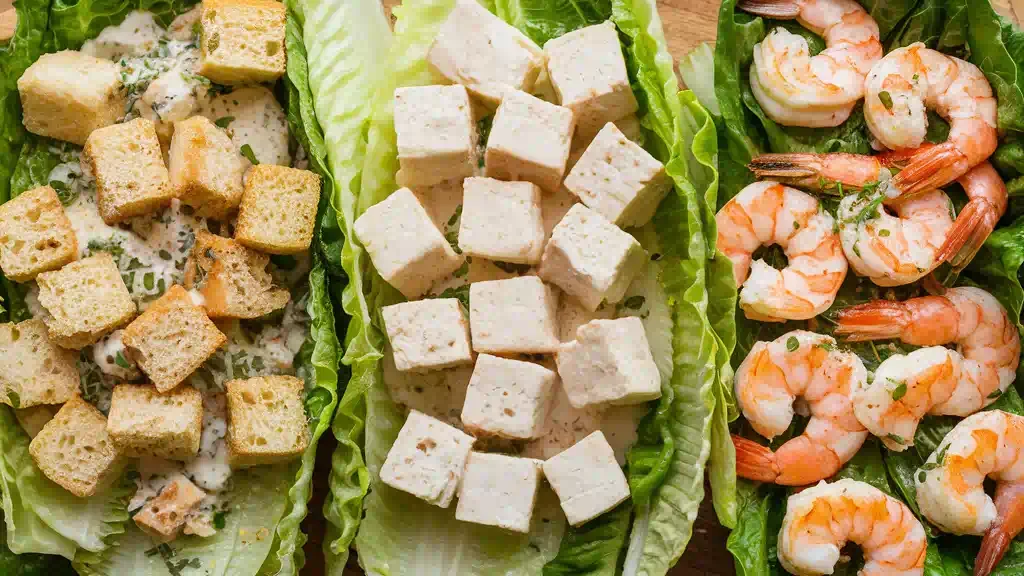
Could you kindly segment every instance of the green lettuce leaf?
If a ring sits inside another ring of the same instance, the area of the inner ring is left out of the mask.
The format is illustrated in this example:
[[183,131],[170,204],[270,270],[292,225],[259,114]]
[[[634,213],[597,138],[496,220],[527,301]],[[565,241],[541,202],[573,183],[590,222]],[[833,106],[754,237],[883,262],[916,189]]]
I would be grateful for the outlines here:
[[982,69],[997,97],[998,109],[998,127],[1002,130],[1024,131],[1024,33],[1011,22],[997,14],[988,1],[982,2],[972,2],[967,14],[967,39],[970,50],[970,61]]
[[866,9],[878,25],[881,38],[886,38],[889,34],[904,18],[908,14],[913,10],[918,3],[917,0],[859,0],[861,5]]
[[549,40],[563,35],[568,32],[607,20],[612,11],[613,0],[495,0],[492,11],[505,21],[520,29],[524,33],[541,46]]
[[907,46],[915,42],[921,42],[930,48],[959,55],[963,53],[967,39],[967,23],[966,0],[921,0],[909,15],[904,18],[888,36],[883,36],[887,52],[899,47]]
[[52,555],[24,553],[16,554],[6,545],[6,527],[2,520],[2,514],[0,514],[0,573],[9,576],[74,576],[74,571],[71,564],[67,559]]
[[766,576],[778,572],[772,570],[771,565],[776,559],[768,555],[769,543],[777,538],[777,531],[769,532],[769,516],[777,494],[782,489],[769,485],[765,485],[745,480],[738,480],[736,493],[738,512],[736,526],[730,533],[726,545],[733,557],[737,576]]
[[543,576],[613,576],[617,574],[623,550],[622,544],[628,535],[631,518],[632,506],[627,502],[613,510],[579,527],[569,527],[563,537],[557,556],[543,566]]
[[97,36],[104,27],[118,24],[133,10],[151,11],[161,25],[166,26],[178,15],[189,10],[199,0],[53,0],[50,10],[50,21],[45,40],[47,51],[55,51],[80,48],[84,42]]

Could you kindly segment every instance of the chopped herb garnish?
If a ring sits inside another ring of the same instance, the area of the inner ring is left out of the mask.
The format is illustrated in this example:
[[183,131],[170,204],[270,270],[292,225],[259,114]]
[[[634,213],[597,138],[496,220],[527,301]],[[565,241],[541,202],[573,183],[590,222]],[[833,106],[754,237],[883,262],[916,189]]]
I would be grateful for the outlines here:
[[155,276],[153,272],[147,272],[143,277],[143,283],[146,290],[150,290],[154,289],[155,285]]
[[458,299],[464,308],[468,311],[469,309],[469,292],[470,284],[465,285],[454,288],[447,288],[438,295],[437,298],[454,298]]
[[998,388],[991,393],[987,396],[987,399],[994,399],[998,398],[1002,395],[1003,391]]
[[621,304],[622,308],[633,310],[638,310],[642,308],[645,303],[645,297],[639,295],[635,295],[628,298],[624,300]]
[[225,116],[219,118],[215,121],[215,125],[221,128],[227,128],[234,119],[235,121],[235,117],[231,116]]
[[228,512],[226,511],[219,511],[214,514],[213,519],[213,525],[215,529],[219,530],[224,529],[225,525],[226,525],[225,518]]
[[890,433],[886,435],[886,438],[894,442],[902,445],[906,443],[903,437],[894,433]]
[[507,273],[520,275],[529,271],[531,267],[529,264],[520,264],[501,261],[493,261],[493,264],[498,268]]
[[907,390],[907,386],[906,382],[900,382],[892,391],[892,398],[895,402],[899,400],[906,395]]
[[791,352],[796,351],[799,347],[799,340],[794,336],[790,336],[787,340],[786,344],[787,350]]
[[835,345],[830,342],[822,342],[815,344],[815,346],[824,350],[830,352],[835,350]]
[[159,253],[159,257],[164,260],[170,260],[172,259],[172,255],[166,250],[160,250]]
[[888,91],[882,91],[878,93],[878,97],[881,102],[886,109],[891,111],[893,107],[893,101],[891,96]]
[[794,220],[793,225],[794,230],[799,230],[800,228],[801,227],[799,222]]
[[891,232],[887,229],[882,229],[878,231],[878,235],[881,237],[889,237]]
[[258,165],[259,163],[250,145],[248,144],[243,144],[240,149],[241,154],[247,159],[254,165]]
[[131,369],[132,367],[130,363],[126,359],[120,351],[118,351],[115,356],[114,362],[118,366],[124,369]]
[[454,226],[459,220],[461,216],[463,207],[460,203],[456,208],[453,214],[448,221],[447,224],[448,227]]
[[454,272],[453,276],[456,278],[462,278],[468,274],[470,261],[468,257],[459,268]]
[[924,483],[926,479],[926,473],[924,470],[920,470],[918,474],[918,475],[917,479],[919,483]]

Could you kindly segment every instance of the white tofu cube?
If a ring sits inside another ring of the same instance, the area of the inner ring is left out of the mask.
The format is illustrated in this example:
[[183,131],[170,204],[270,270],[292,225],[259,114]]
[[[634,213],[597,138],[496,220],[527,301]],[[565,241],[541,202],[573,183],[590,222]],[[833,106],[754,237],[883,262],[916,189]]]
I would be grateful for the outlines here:
[[541,189],[531,182],[505,182],[489,178],[472,177],[464,180],[464,192],[459,237],[459,245],[463,253],[492,260],[526,264],[538,264],[542,254],[545,237],[541,207]]
[[544,49],[548,59],[548,73],[561,105],[569,108],[575,112],[578,132],[583,138],[596,133],[608,122],[613,122],[638,111],[638,104],[630,85],[622,49],[615,26],[611,21],[606,22],[573,31],[545,43]]
[[577,408],[595,404],[637,404],[661,397],[661,377],[651,353],[642,322],[637,316],[612,320],[594,320],[579,327],[574,341],[561,344],[556,357],[558,371],[570,401]]
[[470,287],[470,321],[473,349],[478,352],[497,354],[535,353],[554,353],[559,343],[557,332],[557,293],[535,276],[525,276],[516,278],[473,283]]
[[621,300],[634,277],[641,272],[646,263],[646,253],[636,239],[581,203],[572,207],[554,229],[544,251],[538,273],[546,281],[552,283],[579,300],[584,307],[591,311],[597,310],[603,302],[615,303]]
[[472,452],[468,459],[459,492],[459,500],[456,510],[456,520],[497,527],[525,534],[529,532],[532,514],[537,497],[541,474],[541,463],[533,459],[478,452]]
[[401,188],[384,200],[366,210],[356,221],[354,227],[356,236],[365,247],[374,265],[383,278],[409,299],[417,298],[427,292],[435,281],[452,273],[461,266],[463,259],[455,252],[435,225],[424,207],[413,192],[407,188]]
[[419,372],[442,369],[472,363],[473,359],[470,341],[469,324],[464,316],[458,298],[430,299],[402,303],[383,307],[382,313],[388,337],[394,352],[395,366],[401,371],[415,371]]
[[542,432],[557,380],[555,372],[537,364],[483,354],[478,357],[467,391],[465,403],[462,412],[462,422],[467,430],[476,434],[488,434],[511,439],[529,439],[538,437]]
[[666,174],[665,166],[638,145],[628,139],[613,123],[609,122],[597,135],[565,179],[565,186],[586,205],[620,227],[642,226],[651,219],[660,203],[672,186],[672,179]]
[[575,298],[564,294],[559,298],[558,321],[559,336],[562,343],[576,340],[576,332],[579,327],[596,319],[611,319],[615,317],[615,306],[605,306],[593,312],[585,307]]
[[545,57],[541,48],[517,29],[500,19],[474,0],[457,0],[447,19],[441,26],[427,54],[427,61],[434,70],[452,83],[464,85],[479,99],[492,109],[499,104],[503,92],[509,88],[530,92],[545,64]]
[[467,177],[473,175],[477,167],[477,131],[468,94],[464,86],[445,86],[436,85],[398,88],[394,94],[394,120],[397,137],[398,157],[401,169],[395,177],[400,186],[430,186],[447,180]]
[[403,426],[380,471],[381,480],[391,487],[411,494],[431,504],[444,508],[450,505],[462,477],[466,462],[475,439],[459,430],[417,411],[413,410]]
[[508,91],[497,110],[488,139],[485,154],[486,176],[502,180],[533,182],[548,192],[556,191],[561,184],[566,168],[575,122],[573,113],[570,109],[552,104],[520,91]]
[[566,450],[544,462],[543,469],[546,478],[560,500],[562,508],[570,524],[578,526],[610,510],[628,498],[630,494],[626,478],[615,458],[613,450],[606,440],[602,432],[596,431]]

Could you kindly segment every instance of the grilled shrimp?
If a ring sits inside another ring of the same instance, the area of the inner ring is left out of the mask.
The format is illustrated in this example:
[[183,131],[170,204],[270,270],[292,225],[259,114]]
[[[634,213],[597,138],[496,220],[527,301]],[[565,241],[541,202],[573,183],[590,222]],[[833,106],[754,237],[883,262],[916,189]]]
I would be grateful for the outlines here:
[[838,126],[848,118],[855,105],[864,95],[864,78],[883,54],[877,22],[854,0],[746,0],[739,3],[741,9],[754,14],[779,19],[796,19],[805,27],[824,38],[827,49],[812,57],[805,39],[780,27],[773,30],[754,49],[750,78],[752,92],[766,114],[778,123],[791,126],[824,127]]
[[849,541],[861,546],[865,563],[858,576],[917,576],[923,574],[927,547],[926,535],[922,524],[905,504],[867,483],[849,479],[842,479],[830,484],[823,482],[789,497],[778,541],[778,558],[787,571],[798,576],[815,576],[833,573],[844,545]]
[[775,451],[738,436],[732,436],[736,448],[737,474],[743,478],[786,485],[806,485],[834,475],[860,448],[869,434],[855,416],[849,393],[866,382],[867,372],[861,360],[854,354],[836,350],[836,341],[829,336],[799,330],[788,333],[771,342],[757,342],[738,369],[735,382],[737,400],[745,418],[760,435],[771,439],[789,429],[794,413],[794,402],[801,397],[810,411],[810,419],[803,434],[789,440]]
[[[915,476],[916,493],[921,513],[940,529],[957,534],[983,535],[982,545],[975,562],[974,576],[986,576],[995,568],[1012,541],[1024,526],[1024,418],[998,410],[977,413],[958,423],[946,436]],[[995,502],[987,495],[983,483],[987,476],[996,481]]]
[[[749,319],[768,321],[809,319],[825,311],[832,303],[846,275],[847,262],[842,252],[838,234],[833,230],[834,218],[827,212],[819,209],[819,201],[810,195],[774,182],[762,181],[746,186],[715,215],[718,227],[718,246],[731,260],[737,285],[742,287],[739,297],[740,305]],[[776,270],[762,260],[752,261],[754,252],[759,246],[781,245],[790,262],[784,270]]]

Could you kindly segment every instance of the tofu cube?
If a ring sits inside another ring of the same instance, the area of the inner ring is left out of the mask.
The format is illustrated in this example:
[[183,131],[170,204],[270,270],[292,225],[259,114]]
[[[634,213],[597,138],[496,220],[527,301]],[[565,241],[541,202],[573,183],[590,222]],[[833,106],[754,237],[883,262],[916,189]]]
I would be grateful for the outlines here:
[[526,264],[539,264],[545,238],[541,208],[541,189],[531,182],[505,182],[489,178],[472,177],[464,180],[463,210],[461,216],[459,234],[459,245],[464,254],[499,261]]
[[458,298],[412,301],[383,307],[382,314],[386,329],[394,354],[395,365],[399,371],[416,371],[421,372],[446,368],[474,363],[470,341],[469,324],[464,315]]
[[441,422],[413,409],[388,454],[380,472],[381,481],[392,487],[408,493],[436,506],[447,508],[455,495],[475,439],[456,428]]
[[16,408],[25,408],[46,404],[61,404],[79,394],[80,381],[77,366],[77,352],[60,347],[50,340],[44,322],[39,319],[30,319],[17,324],[11,323],[0,324],[0,402]]
[[79,349],[96,342],[107,333],[128,323],[136,314],[136,307],[121,276],[120,271],[109,253],[101,252],[93,256],[70,263],[58,270],[42,273],[37,276],[39,290],[38,301],[47,313],[43,318],[51,340],[62,347]]
[[427,61],[433,70],[452,83],[466,86],[475,96],[492,109],[498,106],[504,91],[510,88],[527,92],[531,92],[545,64],[545,57],[541,48],[520,31],[504,21],[473,0],[456,0],[454,7],[440,28],[427,54]]
[[548,192],[554,192],[560,187],[565,173],[575,122],[573,113],[570,109],[552,104],[520,91],[507,91],[494,117],[485,152],[486,176],[500,180],[533,182]]
[[672,181],[665,171],[665,166],[637,144],[631,141],[612,123],[608,123],[597,135],[565,179],[565,186],[586,205],[620,227],[643,226],[652,218],[658,206],[672,186]]
[[534,459],[479,452],[471,452],[467,461],[459,491],[459,499],[456,509],[456,520],[497,527],[524,534],[529,533],[533,509],[538,495],[541,473],[541,463]]
[[557,349],[559,342],[557,331],[557,293],[534,275],[502,280],[476,282],[470,285],[470,321],[473,349],[477,352],[496,354],[513,354],[552,353]]
[[170,482],[161,489],[158,495],[147,502],[133,517],[134,522],[144,532],[160,541],[166,542],[175,539],[180,533],[191,513],[206,496],[205,492],[192,483],[187,477],[178,473]]
[[125,115],[127,105],[120,78],[120,68],[115,62],[101,59],[75,51],[67,50],[40,56],[17,80],[25,128],[31,133],[71,142],[80,146],[85,144],[88,137],[94,130],[114,124]]
[[238,206],[243,196],[243,177],[249,164],[241,155],[229,136],[205,116],[194,116],[185,120],[175,122],[169,153],[169,176],[171,186],[176,196],[185,204],[194,208],[198,216],[217,219],[226,219]]
[[542,433],[549,407],[558,378],[555,372],[537,364],[523,361],[507,359],[482,353],[476,362],[467,392],[461,420],[468,431],[513,439],[530,439],[538,437]]
[[284,74],[286,65],[285,38],[286,8],[283,4],[274,0],[202,0],[200,19],[201,28],[199,74],[221,84],[233,84],[274,82]]
[[594,320],[579,327],[574,341],[561,344],[556,357],[558,371],[570,401],[574,407],[579,408],[593,404],[636,404],[659,398],[661,394],[661,378],[651,353],[642,321],[637,316],[610,320]]
[[26,282],[35,278],[38,273],[57,269],[77,258],[78,248],[75,232],[54,189],[49,186],[43,186],[25,192],[0,205],[0,268],[8,278],[17,282]]
[[397,137],[398,158],[401,169],[395,177],[400,186],[430,186],[447,180],[464,178],[474,174],[478,166],[477,153],[477,130],[468,93],[463,86],[435,86],[398,87],[394,94],[394,120]]
[[321,184],[319,175],[310,171],[260,163],[249,171],[235,229],[235,239],[240,243],[253,249],[272,254],[287,255],[307,252],[311,244],[320,196]]
[[83,152],[83,159],[88,162],[96,179],[97,197],[97,207],[100,215],[109,226],[131,218],[155,212],[169,205],[175,195],[163,157],[155,126],[152,121],[144,118],[138,118],[131,121],[95,130],[87,139]]
[[269,256],[242,246],[234,240],[200,231],[197,235],[189,260],[186,264],[184,281],[186,288],[198,290],[203,297],[203,305],[210,318],[258,318],[285,307],[291,298],[287,289],[275,285],[267,268],[270,262]]
[[615,458],[613,450],[601,431],[595,431],[575,445],[545,461],[542,466],[545,477],[559,498],[570,525],[578,526],[614,508],[630,496],[627,480]]
[[303,380],[292,376],[266,376],[240,380],[230,380],[226,384],[228,411],[228,458],[232,468],[238,468],[287,462],[299,458],[309,445],[310,435],[304,404],[305,395]]
[[603,303],[615,303],[621,300],[634,277],[643,270],[647,260],[646,253],[634,237],[620,229],[600,215],[581,204],[573,206],[554,229],[545,249],[538,272],[541,278],[557,286],[578,300],[587,310],[596,311]]
[[393,193],[387,198],[366,210],[355,222],[354,229],[356,236],[366,249],[376,269],[387,282],[397,289],[408,299],[418,298],[428,291],[434,282],[452,273],[462,265],[463,258],[456,254],[449,243],[434,224],[426,210],[414,193],[406,187]]
[[76,496],[83,498],[91,496],[106,485],[121,472],[123,461],[122,455],[106,429],[106,418],[94,407],[76,395],[61,407],[54,418],[47,423],[29,444],[30,455],[46,477]]
[[616,121],[638,111],[638,103],[630,85],[621,45],[615,25],[610,20],[601,24],[585,27],[546,42],[544,48],[548,61],[548,72],[554,89],[561,105],[571,109],[575,113],[578,133],[584,137],[597,133],[606,123]]
[[181,387],[167,393],[160,393],[153,385],[119,384],[114,387],[106,426],[107,432],[124,454],[131,457],[149,456],[171,460],[183,461],[195,457],[199,450],[203,412],[201,392],[190,386]]

